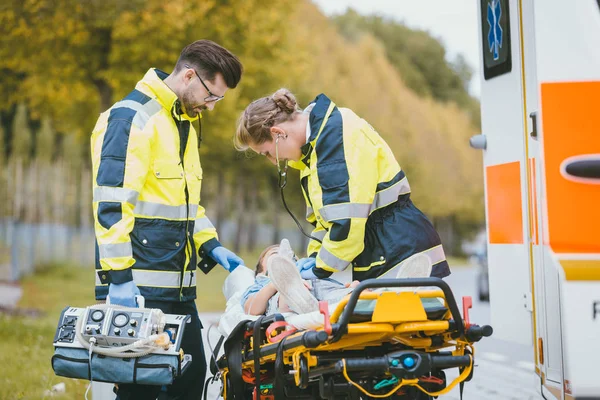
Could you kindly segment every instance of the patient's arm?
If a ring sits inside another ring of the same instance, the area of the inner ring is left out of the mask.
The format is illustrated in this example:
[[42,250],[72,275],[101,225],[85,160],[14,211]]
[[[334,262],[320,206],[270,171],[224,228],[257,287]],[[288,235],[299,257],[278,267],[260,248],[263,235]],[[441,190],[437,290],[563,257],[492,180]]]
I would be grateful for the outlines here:
[[268,284],[263,287],[260,291],[248,297],[244,306],[244,313],[251,315],[261,315],[266,312],[267,306],[269,299],[277,293],[277,290],[273,284],[269,282]]

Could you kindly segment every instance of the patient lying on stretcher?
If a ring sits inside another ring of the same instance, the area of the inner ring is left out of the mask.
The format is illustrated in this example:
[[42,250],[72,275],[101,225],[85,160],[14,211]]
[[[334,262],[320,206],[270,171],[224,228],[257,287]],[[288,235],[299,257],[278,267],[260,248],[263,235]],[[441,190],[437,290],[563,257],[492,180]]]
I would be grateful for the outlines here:
[[[326,301],[330,304],[339,302],[357,286],[359,282],[355,281],[345,285],[333,279],[325,279],[303,280],[294,262],[295,256],[288,242],[285,238],[280,245],[273,245],[264,250],[259,258],[256,268],[254,284],[246,290],[241,299],[241,304],[246,314],[255,315],[293,312],[299,314],[304,314],[319,310],[318,301]],[[431,269],[431,264],[426,256],[419,256],[400,266],[397,277],[402,278],[429,276]]]

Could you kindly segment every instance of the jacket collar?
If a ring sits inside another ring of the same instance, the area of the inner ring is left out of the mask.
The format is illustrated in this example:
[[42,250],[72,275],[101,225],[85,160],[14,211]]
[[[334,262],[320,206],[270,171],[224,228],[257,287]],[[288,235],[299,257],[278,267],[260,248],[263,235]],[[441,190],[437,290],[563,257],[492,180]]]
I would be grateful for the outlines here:
[[309,124],[311,133],[306,144],[301,147],[301,149],[303,156],[301,160],[306,166],[310,166],[310,158],[322,123],[327,113],[327,111],[332,101],[324,94],[320,94],[308,104],[316,103],[315,104],[310,113],[309,118]]
[[323,121],[327,113],[327,111],[332,101],[324,94],[319,94],[314,100],[309,103],[315,103],[315,104],[310,113],[309,122],[311,130],[311,134],[309,138],[308,143],[310,143],[314,141],[319,133],[320,128]]
[[176,94],[164,83],[164,79],[170,75],[156,68],[150,68],[141,80],[137,83],[136,88],[141,89],[145,92],[150,92],[155,99],[167,110],[172,113],[173,116],[182,118],[191,121],[198,119],[198,117],[191,118],[186,114],[181,111],[180,103]]

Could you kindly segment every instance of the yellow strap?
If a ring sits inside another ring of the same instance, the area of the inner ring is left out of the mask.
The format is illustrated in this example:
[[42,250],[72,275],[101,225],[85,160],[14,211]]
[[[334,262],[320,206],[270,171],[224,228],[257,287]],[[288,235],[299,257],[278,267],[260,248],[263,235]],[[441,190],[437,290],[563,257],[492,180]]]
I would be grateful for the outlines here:
[[347,373],[346,366],[346,360],[342,358],[343,366],[343,375],[347,381],[358,389],[363,393],[368,396],[376,398],[385,398],[390,396],[403,386],[406,385],[415,385],[418,383],[418,379],[404,380],[404,379],[388,393],[380,395],[370,393],[358,384],[352,381],[349,377]]
[[[448,393],[451,390],[459,383],[465,380],[471,372],[473,364],[473,356],[469,355],[471,361],[468,367],[466,367],[460,375],[449,385],[445,388],[436,392],[428,392],[418,384],[419,380],[417,379],[407,379],[409,380],[402,379],[398,385],[396,386],[388,393],[379,395],[370,393],[358,384],[351,380],[347,373],[346,366],[346,360],[342,358],[343,366],[343,375],[346,380],[366,395],[375,398],[385,398],[390,396],[403,386],[414,386],[429,396],[437,396]],[[468,346],[473,350],[472,346]]]

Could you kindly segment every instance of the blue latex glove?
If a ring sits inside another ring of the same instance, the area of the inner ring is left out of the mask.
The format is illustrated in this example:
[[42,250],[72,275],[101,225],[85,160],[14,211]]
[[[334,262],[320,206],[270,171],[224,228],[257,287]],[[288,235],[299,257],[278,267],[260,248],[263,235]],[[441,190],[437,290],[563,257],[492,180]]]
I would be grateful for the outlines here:
[[217,262],[228,271],[231,272],[240,265],[244,265],[244,262],[241,258],[231,251],[222,246],[218,246],[213,249],[208,255],[215,261]]
[[316,259],[312,257],[307,257],[301,259],[296,262],[296,266],[301,273],[303,270],[308,270],[313,268],[316,264]]
[[311,269],[307,269],[300,271],[300,276],[301,274],[302,279],[311,280],[318,279],[316,275],[314,273],[314,268],[309,268]]
[[117,284],[113,283],[109,284],[109,291],[110,303],[128,307],[137,307],[135,296],[140,294],[139,288],[135,285],[134,281],[129,281],[121,284]]

